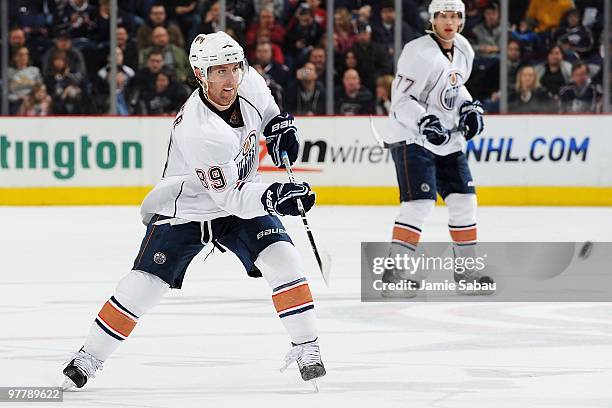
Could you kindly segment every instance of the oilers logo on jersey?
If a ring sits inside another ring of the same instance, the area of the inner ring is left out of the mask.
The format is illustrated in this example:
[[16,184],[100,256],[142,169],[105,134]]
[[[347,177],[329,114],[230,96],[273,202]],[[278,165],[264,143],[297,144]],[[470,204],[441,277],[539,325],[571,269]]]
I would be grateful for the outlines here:
[[250,174],[255,166],[255,162],[257,155],[256,148],[257,150],[257,142],[256,131],[253,129],[245,140],[239,153],[234,160],[235,160],[238,170],[238,180],[245,180]]
[[453,111],[456,107],[456,103],[460,88],[463,84],[462,76],[460,72],[455,71],[451,71],[448,75],[447,80],[448,86],[442,89],[440,95],[440,106],[449,111]]

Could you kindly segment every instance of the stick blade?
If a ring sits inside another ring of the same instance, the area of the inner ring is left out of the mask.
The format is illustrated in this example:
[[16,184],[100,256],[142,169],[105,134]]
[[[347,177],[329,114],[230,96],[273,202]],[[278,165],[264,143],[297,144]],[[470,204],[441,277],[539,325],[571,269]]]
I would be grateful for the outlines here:
[[370,116],[369,119],[371,132],[373,136],[376,140],[379,146],[384,148],[384,142],[382,138],[378,132],[374,124],[374,120],[372,116]]
[[321,273],[324,281],[327,287],[329,287],[330,283],[330,277],[332,260],[331,256],[328,252],[324,250],[320,252],[321,262]]

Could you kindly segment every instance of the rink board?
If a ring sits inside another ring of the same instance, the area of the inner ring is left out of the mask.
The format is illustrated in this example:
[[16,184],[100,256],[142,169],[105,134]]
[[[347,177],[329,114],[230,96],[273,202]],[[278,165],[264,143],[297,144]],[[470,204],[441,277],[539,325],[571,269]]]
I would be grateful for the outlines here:
[[[139,204],[146,193],[161,175],[165,161],[172,119],[168,117],[55,117],[51,118],[0,118],[0,204],[8,205],[95,204]],[[612,205],[612,141],[604,130],[612,127],[612,116],[567,115],[561,116],[534,115],[518,116],[487,116],[485,132],[465,147],[476,184],[480,205]],[[297,179],[307,181],[314,187],[320,204],[394,204],[399,201],[394,167],[388,150],[379,147],[370,130],[369,117],[303,117],[297,119],[301,142],[301,151],[294,169]],[[275,169],[265,151],[265,144],[260,140],[260,170],[265,181],[286,181],[285,173]],[[374,123],[380,134],[386,134],[387,118],[377,117]]]

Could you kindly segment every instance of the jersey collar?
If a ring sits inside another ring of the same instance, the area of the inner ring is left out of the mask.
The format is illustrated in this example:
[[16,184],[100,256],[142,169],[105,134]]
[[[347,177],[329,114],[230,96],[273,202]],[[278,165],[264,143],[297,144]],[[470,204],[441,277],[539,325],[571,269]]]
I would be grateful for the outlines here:
[[429,34],[439,48],[440,50],[447,59],[452,62],[454,55],[454,49],[455,47],[454,42],[449,50],[444,49],[436,37],[435,34]]

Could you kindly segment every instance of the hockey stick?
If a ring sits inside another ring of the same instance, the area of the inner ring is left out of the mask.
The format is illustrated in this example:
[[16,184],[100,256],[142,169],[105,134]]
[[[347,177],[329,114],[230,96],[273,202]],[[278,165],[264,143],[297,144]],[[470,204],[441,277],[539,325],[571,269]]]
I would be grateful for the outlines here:
[[[313,251],[323,279],[326,285],[329,286],[329,276],[331,268],[331,257],[327,252],[323,251],[320,253],[316,245],[313,235],[306,217],[305,211],[301,200],[298,197],[296,200],[299,212]],[[296,183],[291,167],[287,152],[283,151],[281,153],[281,158],[285,166],[289,179],[291,183]]]
[[369,118],[370,122],[370,126],[372,135],[373,135],[376,140],[378,144],[381,148],[384,148],[384,142],[382,138],[375,127],[374,123],[373,116],[370,116]]

